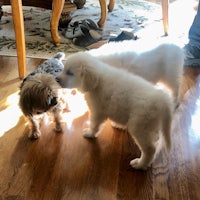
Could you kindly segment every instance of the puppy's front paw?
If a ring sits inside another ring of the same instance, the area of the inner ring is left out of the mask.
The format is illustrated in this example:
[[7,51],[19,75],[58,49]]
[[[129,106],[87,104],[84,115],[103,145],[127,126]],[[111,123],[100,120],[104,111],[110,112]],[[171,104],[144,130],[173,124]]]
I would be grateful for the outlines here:
[[85,128],[83,131],[83,136],[87,138],[95,138],[95,134],[92,132],[90,128]]
[[32,140],[35,140],[39,138],[41,134],[42,133],[38,130],[35,130],[31,132],[28,137]]
[[144,165],[141,163],[141,159],[139,158],[135,158],[137,159],[134,159],[130,161],[130,165],[135,169],[138,169],[147,170],[147,167],[149,166]]

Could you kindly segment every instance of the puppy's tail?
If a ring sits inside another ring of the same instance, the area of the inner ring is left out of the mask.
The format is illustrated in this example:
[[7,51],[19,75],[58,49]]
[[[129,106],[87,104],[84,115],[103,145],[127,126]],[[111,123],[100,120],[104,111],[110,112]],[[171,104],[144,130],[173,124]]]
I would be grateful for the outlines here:
[[163,111],[162,124],[162,131],[165,142],[166,148],[169,152],[171,148],[171,131],[172,115],[172,109],[170,105],[171,104],[167,104],[164,109]]
[[63,60],[65,56],[65,53],[61,52],[59,52],[52,58],[55,58],[59,60]]

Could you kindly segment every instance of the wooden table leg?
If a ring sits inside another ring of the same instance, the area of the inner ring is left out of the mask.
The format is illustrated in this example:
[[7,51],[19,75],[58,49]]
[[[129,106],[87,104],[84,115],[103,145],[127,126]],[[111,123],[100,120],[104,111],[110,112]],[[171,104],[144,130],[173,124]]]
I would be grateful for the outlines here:
[[162,11],[163,19],[164,33],[166,37],[168,34],[168,12],[169,4],[169,0],[162,0]]
[[22,0],[10,0],[12,9],[12,13],[13,17],[14,27],[16,40],[16,44],[18,60],[18,66],[19,76],[21,79],[25,77],[26,73],[26,53],[25,44],[24,27],[24,23],[22,7]]
[[60,44],[61,40],[61,39],[58,33],[58,26],[60,17],[64,6],[65,0],[53,0],[52,5],[52,10],[51,27],[51,32],[52,38],[55,44],[58,45]]

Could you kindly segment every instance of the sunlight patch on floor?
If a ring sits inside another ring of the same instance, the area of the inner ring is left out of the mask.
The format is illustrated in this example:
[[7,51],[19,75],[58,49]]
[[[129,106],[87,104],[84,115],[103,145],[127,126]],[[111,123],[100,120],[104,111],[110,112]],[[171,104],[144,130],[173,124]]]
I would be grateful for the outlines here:
[[195,97],[198,99],[194,101],[196,102],[192,102],[195,104],[195,110],[191,117],[191,122],[190,139],[191,139],[195,142],[198,142],[199,145],[200,139],[200,126],[199,122],[200,116],[200,76],[198,76],[196,80],[197,81],[196,86],[194,89],[194,93],[193,95],[194,99]]
[[0,137],[2,137],[3,136],[5,132],[9,131],[11,128],[15,127],[19,120],[19,119],[22,115],[22,113],[18,105],[19,98],[18,93],[19,92],[16,92],[7,97],[6,103],[5,103],[7,107],[4,110],[0,111],[0,124],[1,122],[0,129]]
[[72,89],[73,90],[67,89],[65,89],[66,91],[63,97],[64,98],[68,105],[68,112],[64,112],[62,116],[64,121],[67,123],[67,127],[70,129],[74,120],[75,119],[85,114],[88,110],[88,108],[86,102],[84,98],[84,95],[76,90]]
[[[62,92],[62,97],[64,101],[63,108],[64,109],[62,117],[63,117],[63,122],[64,120],[67,124],[68,129],[69,128],[71,127],[74,120],[75,119],[85,114],[88,110],[87,104],[86,103],[84,99],[84,95],[79,92],[75,90],[72,90],[66,89],[65,92]],[[22,115],[21,109],[18,107],[19,97],[18,92],[16,92],[7,97],[7,99],[5,103],[5,107],[6,107],[4,110],[0,111],[0,124],[1,122],[0,129],[0,137],[1,137],[8,131],[17,125],[19,119]],[[66,109],[66,105],[67,103],[67,107]]]
[[[196,141],[200,142],[200,126],[199,122],[200,116],[200,105],[197,107],[197,109],[193,115],[192,116],[191,123],[191,127],[190,138],[192,135],[192,139]],[[200,104],[200,99],[198,100],[198,104]]]

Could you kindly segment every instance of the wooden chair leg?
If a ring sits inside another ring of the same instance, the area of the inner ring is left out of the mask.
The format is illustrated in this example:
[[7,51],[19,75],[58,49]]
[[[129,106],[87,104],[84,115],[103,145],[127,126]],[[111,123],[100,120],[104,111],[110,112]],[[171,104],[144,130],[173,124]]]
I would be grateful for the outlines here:
[[110,0],[108,6],[108,11],[111,12],[112,12],[114,8],[115,0]]
[[99,21],[98,22],[99,27],[102,28],[103,28],[104,25],[106,20],[107,12],[106,0],[99,0],[101,11],[101,17]]
[[55,44],[58,45],[60,44],[61,40],[61,39],[58,33],[58,26],[60,17],[64,6],[65,0],[53,0],[52,5],[52,9],[51,26],[51,32],[52,38]]
[[164,33],[166,37],[168,34],[168,12],[169,4],[169,0],[162,0],[162,11],[163,19]]
[[[99,0],[101,11],[101,17],[99,21],[98,22],[99,27],[102,28],[103,28],[106,20],[107,15],[107,11],[106,0]],[[115,0],[110,0],[108,6],[108,11],[111,12],[112,12],[112,11],[114,8]]]
[[25,44],[24,27],[24,23],[22,7],[22,0],[10,0],[12,9],[13,18],[15,33],[16,40],[16,44],[18,60],[18,66],[19,76],[21,79],[25,77],[26,75],[26,53]]

